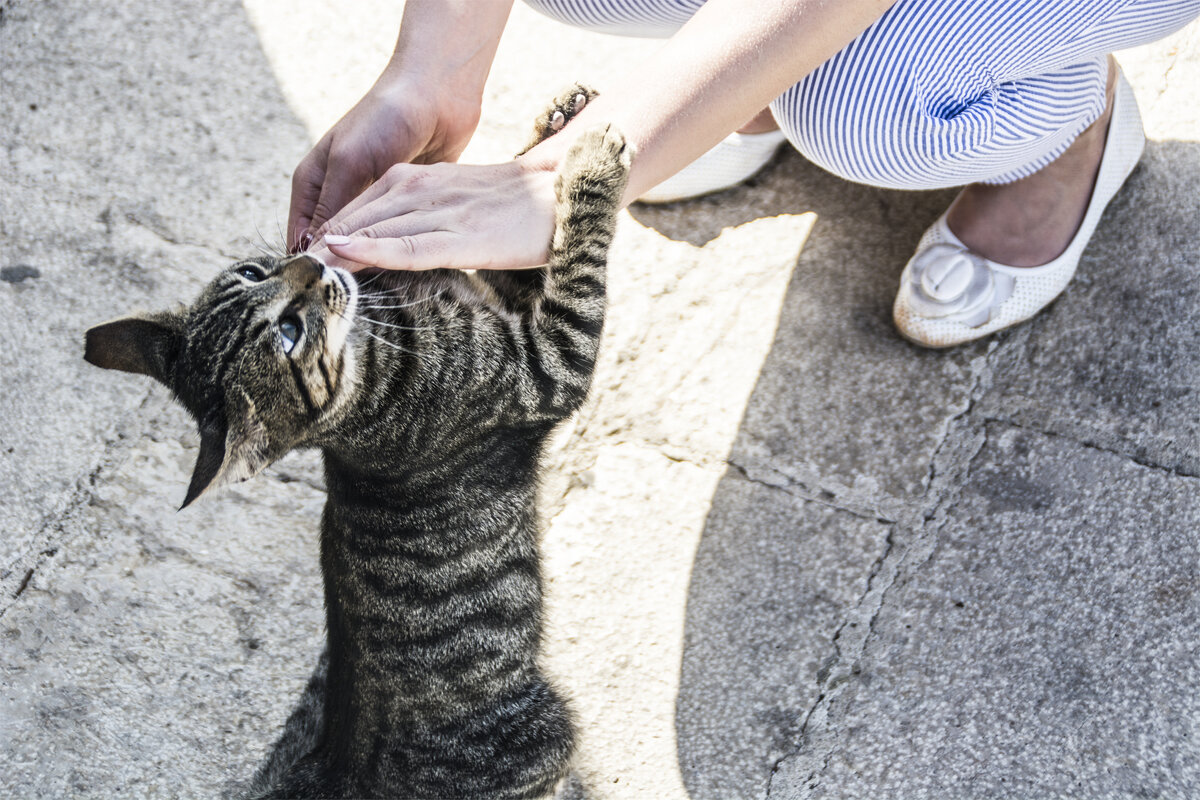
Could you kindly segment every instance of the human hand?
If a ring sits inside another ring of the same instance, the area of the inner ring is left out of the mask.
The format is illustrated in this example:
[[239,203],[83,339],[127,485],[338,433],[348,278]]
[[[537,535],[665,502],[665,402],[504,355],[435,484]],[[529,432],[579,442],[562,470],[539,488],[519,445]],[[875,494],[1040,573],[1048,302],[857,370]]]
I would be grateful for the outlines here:
[[418,270],[440,268],[504,269],[537,267],[546,263],[554,228],[555,202],[553,165],[544,159],[519,159],[504,164],[481,166],[447,163],[428,165],[397,164],[317,231],[313,248],[309,251],[329,264],[356,270],[368,267]]
[[314,147],[299,164],[293,176],[287,238],[289,249],[303,249],[311,235],[393,165],[403,162],[427,164],[458,159],[478,123],[480,112],[478,98],[441,87],[428,87],[428,81],[404,77],[397,78],[386,74]]

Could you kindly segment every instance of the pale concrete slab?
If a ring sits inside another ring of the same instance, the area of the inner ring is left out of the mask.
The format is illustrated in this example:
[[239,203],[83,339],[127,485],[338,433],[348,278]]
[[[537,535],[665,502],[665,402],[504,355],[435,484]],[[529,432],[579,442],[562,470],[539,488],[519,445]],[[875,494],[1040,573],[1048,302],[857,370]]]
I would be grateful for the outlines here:
[[[610,315],[593,399],[551,450],[544,494],[550,621],[547,659],[581,714],[580,784],[589,798],[805,796],[826,755],[874,765],[887,719],[904,731],[922,723],[877,690],[876,669],[902,682],[927,655],[897,633],[909,617],[925,620],[913,639],[940,641],[958,657],[1002,651],[1014,633],[1001,625],[957,643],[936,627],[960,612],[907,589],[961,579],[961,564],[936,549],[952,519],[966,542],[982,523],[1033,524],[1050,513],[1027,479],[1056,475],[1059,496],[1118,522],[1136,519],[1141,498],[1195,497],[1196,301],[1200,24],[1167,41],[1121,56],[1143,106],[1152,143],[1145,163],[1111,209],[1075,284],[1045,318],[995,340],[941,354],[920,352],[896,339],[887,322],[894,282],[918,234],[949,200],[949,193],[905,194],[847,186],[787,153],[751,185],[704,200],[623,215],[614,247]],[[79,361],[83,329],[118,312],[186,299],[224,260],[281,237],[291,169],[309,146],[369,85],[388,56],[402,4],[386,0],[123,3],[0,1],[0,116],[7,124],[0,153],[0,575],[0,771],[21,796],[214,796],[234,791],[274,736],[311,667],[322,637],[314,542],[322,484],[313,458],[290,459],[259,480],[176,515],[193,452],[191,424],[143,380],[96,372]],[[1045,704],[1021,735],[1064,736],[1053,715],[1115,709],[1055,688],[1082,669],[1113,683],[1121,703],[1146,694],[1164,665],[1146,665],[1121,626],[1158,635],[1177,669],[1168,693],[1195,689],[1193,629],[1182,617],[1172,633],[1115,582],[1140,558],[1145,576],[1183,576],[1191,551],[1183,521],[1149,513],[1154,536],[1109,535],[1109,564],[1064,516],[1050,545],[1086,554],[1094,604],[1067,581],[1064,596],[1089,613],[1055,621],[1064,642],[1079,642],[1079,658],[1041,641]],[[655,44],[573,32],[517,5],[488,87],[482,123],[466,160],[499,161],[518,148],[543,100],[576,78],[599,86]],[[1010,572],[1036,591],[1026,604],[986,610],[1021,631],[1043,622],[1055,576],[1036,571],[1057,553],[1023,545],[1014,529],[982,550],[1013,559],[974,591],[1008,600]],[[987,767],[975,781],[995,787],[1012,764],[1058,775],[1074,765],[1033,744],[1037,763],[1015,760],[982,728],[965,742]],[[1164,797],[1196,795],[1194,738],[1176,740],[1174,771],[1120,773],[1178,778],[1156,784]],[[1196,710],[1154,701],[1141,724],[1183,731]],[[1034,429],[1026,456],[1000,445],[1012,425]],[[1126,739],[1095,737],[1099,751],[1072,756],[1102,764]],[[877,797],[890,779],[835,775]],[[1149,732],[1137,746],[1152,766],[1164,764]],[[1111,655],[1089,641],[1092,630],[1116,632]],[[981,693],[1006,679],[972,672]],[[1168,533],[1179,547],[1168,552],[1145,543]],[[1114,783],[1106,796],[1132,796],[1131,782]],[[941,687],[922,694],[937,709]]]
[[[897,520],[905,504],[918,501],[928,485],[931,461],[950,420],[965,410],[988,344],[982,343],[940,354],[909,345],[894,335],[890,318],[897,274],[923,230],[939,215],[953,194],[888,192],[848,184],[791,153],[787,153],[750,185],[711,198],[661,209],[635,206],[631,212],[637,220],[674,239],[696,234],[698,225],[726,225],[770,215],[816,213],[816,220],[798,256],[780,313],[781,322],[750,399],[730,459],[757,477],[857,511]],[[830,418],[853,419],[853,425],[830,425]]]
[[[126,452],[122,464],[97,485],[87,504],[60,518],[55,554],[36,574],[0,622],[0,638],[5,654],[0,671],[0,746],[5,792],[24,797],[219,797],[249,778],[308,678],[323,643],[323,619],[315,524],[324,501],[315,458],[289,457],[265,479],[227,491],[221,503],[200,504],[173,514],[197,454],[195,436],[169,434],[141,437]],[[190,421],[157,389],[146,406],[154,430],[185,431]]]
[[0,270],[0,334],[2,338],[0,396],[0,524],[7,533],[0,541],[0,586],[9,593],[54,541],[56,517],[84,500],[99,467],[121,449],[122,422],[137,412],[147,392],[115,383],[79,360],[83,329],[136,307],[160,307],[189,298],[217,266],[236,253],[252,252],[259,234],[276,240],[276,210],[289,182],[289,156],[300,157],[306,146],[303,130],[278,95],[253,31],[235,4],[98,4],[50,1],[6,3],[0,30],[1,117],[5,122],[4,147],[0,154]]

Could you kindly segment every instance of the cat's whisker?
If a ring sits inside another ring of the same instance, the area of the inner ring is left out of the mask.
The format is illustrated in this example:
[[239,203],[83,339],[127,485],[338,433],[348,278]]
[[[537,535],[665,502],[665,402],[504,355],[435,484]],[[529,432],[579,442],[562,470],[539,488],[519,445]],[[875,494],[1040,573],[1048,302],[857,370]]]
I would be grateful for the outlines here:
[[382,276],[389,274],[385,271],[381,271],[376,274],[366,279],[359,282],[360,288],[364,288],[379,280]]
[[284,243],[284,250],[286,251],[288,245],[287,238],[278,214],[277,212],[275,218],[277,233],[277,240]]
[[[271,241],[267,240],[258,227],[256,222],[255,227],[255,233],[262,242],[262,247],[254,242],[254,246],[265,255],[275,257],[282,257],[286,254],[285,249],[271,243]],[[283,238],[281,234],[280,241]]]
[[410,326],[398,325],[377,320],[369,317],[359,316],[355,320],[384,327],[398,330],[417,331],[425,331],[435,329],[431,326]]
[[[408,349],[377,334],[365,327],[358,327],[361,332],[378,341],[396,350],[416,357],[424,362],[426,358],[425,354]],[[360,322],[366,322],[404,330],[427,330],[431,328],[420,328],[392,325],[360,315],[355,315],[353,319],[347,318],[343,313],[330,310],[334,315],[349,322],[353,328]]]
[[427,360],[425,354],[410,350],[370,331],[369,329],[361,328],[361,332],[383,344],[393,349],[415,357],[424,362]]
[[367,293],[361,294],[357,307],[365,309],[378,309],[382,310],[407,308],[429,302],[438,298],[444,294],[444,290],[439,290],[425,297],[411,299],[398,303],[368,303],[362,301],[381,300],[402,300],[397,296],[392,294],[374,293]]
[[370,304],[361,303],[356,304],[356,309],[367,310],[391,311],[409,308],[420,305],[423,301],[412,301],[412,302],[392,304]]

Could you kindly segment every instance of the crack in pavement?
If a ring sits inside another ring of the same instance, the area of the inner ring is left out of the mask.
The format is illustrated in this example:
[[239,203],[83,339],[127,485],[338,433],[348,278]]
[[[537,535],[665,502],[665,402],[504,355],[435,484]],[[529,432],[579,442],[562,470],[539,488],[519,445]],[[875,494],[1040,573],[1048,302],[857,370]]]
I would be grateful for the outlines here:
[[[906,584],[913,574],[932,558],[947,518],[938,518],[970,476],[970,467],[987,442],[986,419],[976,419],[978,402],[987,390],[998,355],[1024,348],[1029,334],[1019,334],[991,347],[971,364],[974,374],[963,409],[946,419],[943,435],[931,454],[924,495],[913,502],[916,507],[891,524],[885,537],[884,548],[868,574],[865,589],[833,634],[834,654],[817,674],[817,698],[802,719],[796,749],[772,763],[765,797],[770,798],[774,779],[786,762],[798,759],[805,778],[800,782],[808,792],[815,788],[834,754],[839,731],[830,729],[831,707],[861,671],[861,661],[889,595]],[[900,544],[897,535],[903,529],[911,534],[911,542]],[[939,470],[938,463],[948,455],[951,461]],[[805,754],[806,740],[815,745]]]
[[[780,478],[783,483],[774,483],[751,475],[747,466],[730,459],[723,462],[726,466],[735,470],[746,480],[752,483],[787,494],[792,498],[825,506],[851,515],[857,518],[891,525],[900,520],[888,517],[872,509],[868,503],[860,507],[845,506],[836,502],[837,494],[824,489],[816,490],[804,483],[768,467],[756,465],[752,468],[758,470],[769,471]],[[888,495],[886,499],[895,499]]]

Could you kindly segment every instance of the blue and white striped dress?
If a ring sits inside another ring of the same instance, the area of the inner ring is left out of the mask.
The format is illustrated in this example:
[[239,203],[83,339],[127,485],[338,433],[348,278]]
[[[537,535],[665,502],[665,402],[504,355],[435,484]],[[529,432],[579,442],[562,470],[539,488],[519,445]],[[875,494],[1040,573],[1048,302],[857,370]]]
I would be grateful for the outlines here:
[[[980,182],[1005,183],[1025,177],[1057,158],[1103,111],[1107,53],[1160,39],[1200,15],[1200,0],[900,0],[849,45],[774,101],[771,109],[790,142],[811,161],[849,180],[890,188],[931,189]],[[635,36],[670,37],[705,0],[525,0],[530,6],[558,20],[600,32]]]

